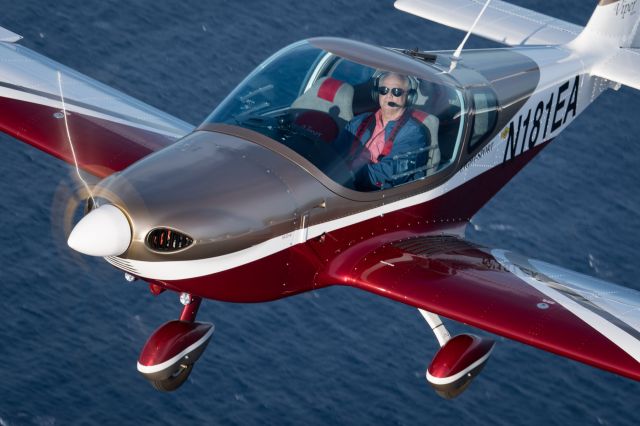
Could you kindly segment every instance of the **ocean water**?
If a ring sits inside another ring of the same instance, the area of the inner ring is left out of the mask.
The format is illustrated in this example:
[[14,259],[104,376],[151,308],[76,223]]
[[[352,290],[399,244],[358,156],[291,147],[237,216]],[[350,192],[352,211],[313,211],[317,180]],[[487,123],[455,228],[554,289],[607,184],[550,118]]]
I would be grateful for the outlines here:
[[[2,232],[0,280],[0,425],[131,424],[345,424],[640,425],[640,384],[501,338],[485,370],[465,394],[453,401],[442,400],[428,387],[423,374],[438,345],[416,310],[354,289],[332,288],[266,304],[247,305],[205,301],[197,318],[217,324],[213,340],[186,385],[175,394],[156,393],[136,372],[136,359],[147,337],[160,324],[179,315],[180,307],[176,294],[151,295],[143,283],[126,284],[122,274],[104,262],[74,254],[64,245],[64,211],[73,181],[70,167],[6,136],[0,136],[0,228]],[[289,1],[93,1],[1,1],[0,25],[24,36],[22,44],[189,122],[198,124],[253,67],[279,48],[299,39],[322,35],[340,36],[388,46],[430,49],[454,49],[464,34],[394,10],[391,0]],[[640,290],[637,249],[640,232],[640,121],[634,118],[640,108],[640,94],[625,88],[605,94],[491,201],[474,219],[468,237],[485,245],[507,249]],[[521,0],[514,2],[582,25],[587,21],[597,1],[563,0],[548,3]],[[467,47],[497,46],[473,37]],[[448,322],[453,331],[470,330],[466,326]]]

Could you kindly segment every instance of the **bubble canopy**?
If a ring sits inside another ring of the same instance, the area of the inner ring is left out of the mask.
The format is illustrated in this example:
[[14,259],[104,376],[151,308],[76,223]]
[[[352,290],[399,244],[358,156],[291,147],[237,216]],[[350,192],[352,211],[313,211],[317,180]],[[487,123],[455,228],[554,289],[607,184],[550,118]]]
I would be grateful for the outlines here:
[[[461,143],[465,107],[462,93],[450,77],[426,63],[395,51],[348,40],[329,38],[318,38],[298,42],[284,48],[259,65],[209,116],[203,124],[224,124],[238,126],[264,135],[301,155],[338,184],[357,191],[372,191],[390,188],[427,178],[440,172],[453,163]],[[395,114],[390,120],[386,114]]]

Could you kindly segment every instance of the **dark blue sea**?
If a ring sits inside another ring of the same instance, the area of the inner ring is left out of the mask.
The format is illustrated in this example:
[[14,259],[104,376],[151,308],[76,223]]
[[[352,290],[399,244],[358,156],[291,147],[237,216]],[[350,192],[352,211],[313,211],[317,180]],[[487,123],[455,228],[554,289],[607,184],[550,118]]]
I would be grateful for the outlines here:
[[[186,385],[175,394],[156,393],[136,371],[136,359],[147,337],[159,324],[178,317],[181,307],[175,294],[151,295],[142,281],[128,284],[120,273],[101,260],[76,255],[64,245],[64,211],[72,181],[70,167],[4,135],[0,139],[0,425],[136,424],[315,425],[325,424],[440,425],[640,425],[640,384],[501,338],[484,372],[458,400],[444,401],[427,384],[423,374],[438,345],[416,310],[354,289],[332,288],[271,303],[250,305],[205,301],[198,319],[216,323],[215,337]],[[163,0],[1,1],[0,25],[24,36],[22,44],[189,122],[198,124],[248,72],[277,49],[302,38],[323,35],[340,36],[388,46],[428,49],[455,49],[464,34],[394,10],[392,0],[281,1]],[[640,94],[626,88],[605,94],[474,217],[468,238],[486,245],[508,249],[639,290],[640,183]],[[517,0],[522,5],[584,25],[597,0],[562,0],[547,2]],[[497,46],[473,37],[467,47]],[[449,323],[454,331],[470,330],[466,326]]]

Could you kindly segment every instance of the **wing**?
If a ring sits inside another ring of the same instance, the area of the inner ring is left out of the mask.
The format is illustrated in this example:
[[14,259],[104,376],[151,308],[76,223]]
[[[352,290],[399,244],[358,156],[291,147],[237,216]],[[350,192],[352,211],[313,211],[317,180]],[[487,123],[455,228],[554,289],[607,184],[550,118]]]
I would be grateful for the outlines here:
[[[572,40],[582,31],[583,27],[536,12],[498,0],[493,0],[474,29],[473,34],[501,43],[509,45],[556,44],[563,44]],[[486,0],[397,0],[394,5],[398,9],[447,26],[467,32],[480,12]]]
[[68,127],[80,168],[102,178],[120,170],[141,158],[172,143],[177,139],[192,131],[193,126],[96,81],[15,43],[20,37],[0,27],[0,130],[13,136],[69,163],[74,163],[67,133],[62,101],[64,97]]
[[356,247],[344,253],[331,264],[326,279],[330,282],[354,286],[491,332],[640,381],[640,293],[635,291],[545,263],[525,258],[505,251],[482,248],[452,236],[437,236],[417,238],[383,245],[365,253]]

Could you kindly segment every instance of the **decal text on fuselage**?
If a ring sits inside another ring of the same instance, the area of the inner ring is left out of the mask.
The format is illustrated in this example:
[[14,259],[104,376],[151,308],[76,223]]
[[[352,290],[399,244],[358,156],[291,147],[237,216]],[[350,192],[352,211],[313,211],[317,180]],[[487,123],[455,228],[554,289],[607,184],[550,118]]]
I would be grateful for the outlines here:
[[532,149],[540,141],[546,141],[548,136],[557,130],[571,118],[576,117],[579,86],[579,76],[575,76],[569,96],[566,95],[570,85],[571,80],[566,81],[558,87],[557,91],[551,93],[547,101],[540,100],[535,108],[529,108],[527,112],[520,114],[509,123],[508,131],[500,134],[507,133],[503,161],[503,163],[521,154],[527,149]]

